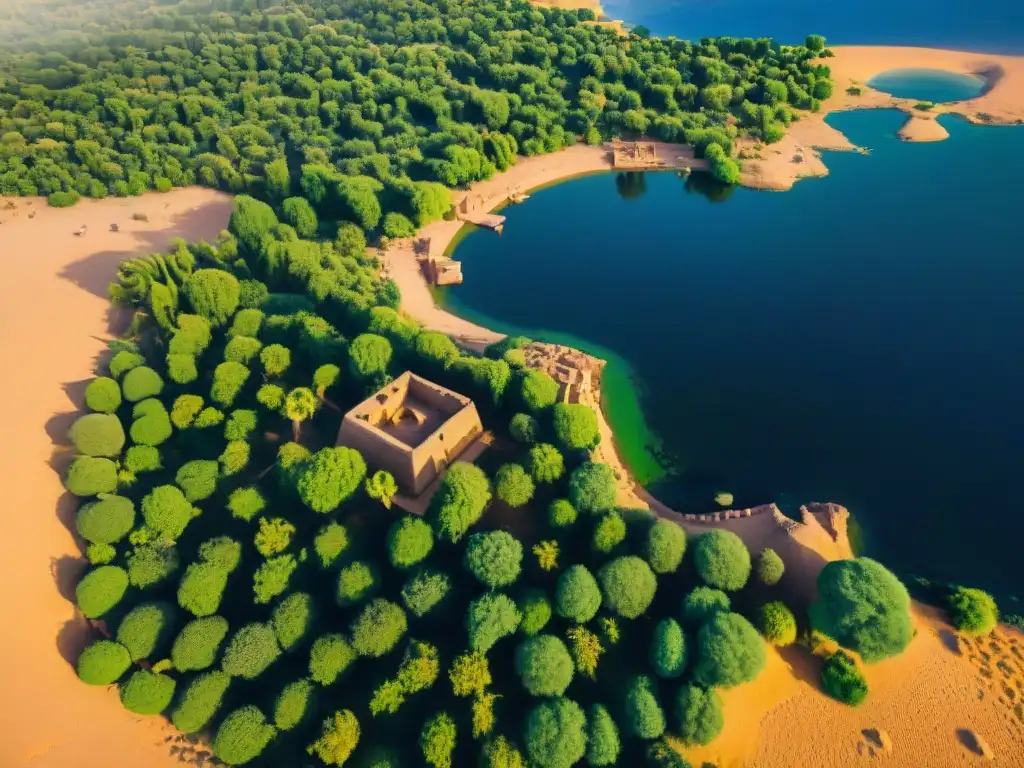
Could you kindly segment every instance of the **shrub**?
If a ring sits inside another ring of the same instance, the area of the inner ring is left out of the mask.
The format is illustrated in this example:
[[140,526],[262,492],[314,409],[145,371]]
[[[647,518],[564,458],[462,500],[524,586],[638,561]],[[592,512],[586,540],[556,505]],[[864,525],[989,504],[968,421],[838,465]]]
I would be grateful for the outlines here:
[[69,492],[76,496],[83,497],[115,492],[118,480],[116,465],[112,461],[106,458],[80,456],[72,462],[65,479],[65,485]]
[[434,331],[424,331],[417,335],[415,341],[415,351],[417,355],[429,364],[439,368],[446,368],[459,357],[459,350],[451,339],[445,334]]
[[643,675],[637,675],[632,678],[627,687],[625,703],[625,727],[630,734],[642,739],[655,739],[662,735],[666,726],[665,717],[657,698],[657,690],[653,678]]
[[583,624],[591,620],[596,614],[601,605],[601,593],[596,580],[587,568],[581,565],[573,565],[561,574],[557,584],[555,600],[557,614],[575,623]]
[[536,442],[539,432],[539,425],[537,421],[533,416],[523,413],[518,413],[513,416],[509,425],[509,430],[512,438],[518,442],[525,444],[530,444]]
[[316,754],[319,759],[329,766],[342,766],[347,760],[359,742],[360,732],[358,721],[353,713],[348,710],[343,710],[334,713],[332,717],[326,719],[322,725],[320,738],[308,747],[307,751],[311,754]]
[[158,470],[162,467],[160,454],[156,447],[147,445],[136,445],[128,448],[124,458],[124,465],[127,470],[137,475],[145,472]]
[[411,221],[406,217],[398,213],[392,212],[386,214],[383,221],[383,231],[385,235],[390,238],[403,238],[412,237],[415,233],[415,227]]
[[754,627],[744,617],[734,613],[716,613],[699,630],[697,640],[697,662],[694,668],[694,680],[698,684],[708,688],[715,686],[728,688],[755,679],[766,665],[766,653],[764,643]]
[[139,405],[152,402],[156,405],[148,412],[137,416],[130,427],[130,435],[133,442],[139,445],[157,446],[165,442],[171,437],[173,431],[168,414],[159,401],[153,400],[142,401]]
[[214,326],[224,326],[239,307],[240,287],[237,279],[229,273],[218,269],[199,269],[192,272],[184,284],[182,292],[196,314],[204,318]]
[[635,619],[645,612],[653,600],[657,585],[656,578],[646,562],[636,556],[625,556],[614,559],[601,568],[598,575],[604,602],[608,609],[624,618]]
[[495,738],[491,739],[484,743],[480,753],[479,768],[526,768],[526,763],[521,753],[503,736],[499,735]]
[[383,599],[376,599],[367,605],[351,625],[351,647],[361,656],[380,657],[392,650],[407,630],[407,621],[405,613],[400,606]]
[[515,657],[515,669],[527,691],[534,696],[560,696],[570,684],[573,676],[574,666],[573,661],[564,643],[553,635],[538,635],[529,638],[517,647]]
[[384,373],[392,357],[392,347],[387,338],[375,334],[365,333],[356,337],[352,342],[349,349],[349,364],[352,374],[358,379],[369,379]]
[[103,495],[95,502],[88,503],[81,506],[76,516],[76,528],[80,536],[87,541],[100,544],[112,544],[124,538],[133,529],[135,518],[135,509],[130,499],[114,495]]
[[548,521],[551,526],[557,528],[567,527],[575,523],[577,516],[576,508],[566,499],[557,499],[551,503],[548,509]]
[[228,336],[232,338],[241,336],[255,339],[257,338],[264,319],[264,313],[256,308],[243,308],[235,314]]
[[196,395],[186,394],[178,397],[173,404],[170,417],[173,424],[179,429],[184,429],[192,425],[195,419],[203,409],[203,399]]
[[356,653],[341,634],[330,634],[321,636],[313,643],[310,655],[309,670],[311,678],[321,685],[329,685],[336,681],[339,677],[357,657]]
[[265,557],[270,557],[284,551],[291,542],[292,535],[296,530],[295,526],[282,518],[268,519],[264,517],[259,520],[259,529],[254,538],[254,542],[257,552]]
[[224,407],[230,407],[245,384],[250,374],[249,370],[246,366],[236,362],[222,362],[215,368],[213,382],[210,392],[211,400]]
[[194,381],[198,378],[198,370],[195,355],[184,353],[169,353],[166,358],[166,363],[168,376],[173,382],[183,385],[188,384]]
[[322,567],[329,568],[347,548],[349,542],[346,529],[336,522],[331,522],[321,528],[314,539],[314,549]]
[[546,626],[552,616],[552,609],[551,604],[544,592],[539,589],[532,589],[525,592],[517,603],[518,609],[522,617],[519,629],[528,636],[536,635]]
[[293,555],[287,554],[271,558],[262,563],[253,576],[254,603],[258,605],[268,603],[287,589],[292,574],[298,566],[298,562]]
[[193,426],[200,429],[219,425],[224,419],[224,415],[222,411],[211,406],[208,406],[201,411],[195,419]]
[[235,336],[230,339],[225,348],[224,355],[224,360],[228,362],[233,362],[247,365],[252,360],[257,356],[262,347],[262,343],[257,339],[245,336]]
[[151,397],[157,397],[163,389],[163,381],[157,372],[151,368],[144,366],[131,368],[124,377],[121,384],[124,397],[127,401],[133,403]]
[[535,369],[527,371],[523,377],[520,391],[522,400],[529,411],[537,412],[554,405],[558,397],[559,385],[551,376],[544,372]]
[[993,630],[998,622],[999,616],[997,605],[992,596],[982,590],[963,587],[957,587],[949,596],[947,601],[953,625],[960,631],[966,634],[978,636],[987,634]]
[[266,502],[258,488],[254,487],[236,488],[230,495],[227,506],[233,517],[246,521],[250,521],[266,507]]
[[426,570],[421,572],[405,582],[402,588],[402,600],[408,610],[416,617],[422,617],[442,603],[449,592],[451,587],[451,581],[449,576],[443,572]]
[[600,463],[586,463],[574,471],[570,477],[569,486],[570,501],[577,510],[584,513],[597,513],[614,509],[617,497],[617,487],[614,472],[608,465]]
[[117,630],[117,641],[127,648],[133,662],[145,659],[158,659],[164,655],[173,633],[175,618],[174,606],[165,602],[151,602],[138,604],[123,618]]
[[228,573],[222,568],[210,563],[199,562],[189,565],[178,586],[177,599],[179,605],[199,617],[212,615],[218,611],[227,583]]
[[417,517],[407,516],[398,520],[390,526],[387,535],[388,556],[392,566],[400,570],[405,570],[417,564],[429,555],[433,547],[433,534],[429,524]]
[[474,465],[464,462],[455,462],[445,475],[438,490],[431,501],[428,518],[437,536],[453,543],[459,541],[472,525],[478,521],[491,498],[490,485],[484,472]]
[[215,663],[218,651],[228,631],[229,626],[227,620],[219,616],[210,616],[196,619],[186,624],[174,641],[171,651],[171,660],[174,668],[181,672],[196,671],[206,669]]
[[209,321],[197,315],[187,314],[180,314],[177,319],[178,327],[174,332],[168,347],[169,354],[178,355],[188,355],[196,357],[202,354],[209,345],[212,339],[212,330]]
[[305,464],[299,474],[297,486],[300,498],[309,508],[318,513],[332,512],[360,486],[366,473],[366,464],[359,452],[346,446],[320,449]]
[[238,409],[231,413],[225,425],[225,438],[229,441],[242,441],[247,440],[257,427],[258,419],[256,412],[252,410],[244,409]]
[[81,195],[76,190],[70,190],[66,191],[57,191],[50,193],[47,197],[47,202],[50,207],[61,208],[70,207],[76,204],[80,199]]
[[526,752],[531,764],[541,768],[570,768],[583,758],[587,747],[586,719],[582,708],[574,701],[564,698],[559,698],[539,702],[527,715],[525,726],[525,740]]
[[841,650],[829,657],[823,665],[821,672],[822,685],[826,693],[837,700],[852,706],[857,706],[862,703],[868,693],[868,685],[866,680],[853,657]]
[[106,377],[98,377],[89,383],[85,390],[85,399],[86,405],[90,410],[100,413],[110,414],[115,412],[122,402],[120,386],[114,379]]
[[456,729],[454,721],[445,711],[436,714],[426,721],[420,735],[420,745],[425,762],[434,768],[451,768],[452,762],[452,755],[456,742]]
[[211,671],[194,678],[180,697],[171,714],[171,720],[176,728],[186,734],[195,733],[201,730],[213,719],[220,707],[224,696],[231,682],[230,676],[220,671]]
[[455,658],[449,671],[449,676],[455,696],[463,697],[474,696],[478,697],[483,695],[485,690],[492,682],[487,659],[482,653],[468,653]]
[[84,649],[77,662],[77,673],[80,679],[87,684],[105,686],[115,682],[126,672],[131,665],[131,659],[128,650],[118,643],[110,640],[95,640]]
[[[121,350],[112,357],[107,369],[113,379],[120,379],[122,375],[135,368],[145,363],[145,358],[139,354],[125,350]],[[120,400],[120,391],[118,400]]]
[[[196,513],[185,494],[175,486],[163,485],[155,488],[142,499],[142,512],[146,525],[167,539],[174,540],[179,537]],[[189,462],[178,471],[178,482],[182,485],[182,478],[196,477],[188,471],[189,464],[216,464],[212,462]],[[183,484],[194,489],[196,488],[190,480]]]
[[675,748],[664,739],[660,739],[649,743],[645,752],[647,768],[692,768],[691,764],[684,759]]
[[655,628],[654,635],[650,651],[650,659],[656,673],[660,677],[670,679],[678,678],[683,672],[686,664],[686,647],[684,635],[680,626],[675,620],[668,618],[659,622]]
[[257,678],[280,656],[281,651],[272,628],[268,624],[258,623],[250,623],[237,630],[230,640],[222,662],[222,669],[229,675],[249,680]]
[[586,405],[577,403],[573,404],[559,403],[554,406],[553,413],[553,422],[555,434],[558,441],[564,448],[571,450],[586,450],[593,449],[600,440],[597,417],[593,409]]
[[645,556],[653,571],[658,574],[666,574],[675,572],[681,563],[685,552],[686,544],[686,535],[684,530],[678,525],[667,520],[658,520],[653,523],[648,531],[645,546]]
[[244,765],[260,755],[275,735],[275,729],[267,723],[263,714],[257,707],[249,705],[231,712],[219,726],[212,745],[213,752],[218,759],[230,765]]
[[270,344],[262,349],[260,353],[260,359],[267,377],[276,377],[281,375],[287,370],[290,365],[291,359],[291,353],[288,348],[279,344]]
[[312,702],[315,692],[312,681],[305,679],[300,679],[286,685],[276,699],[274,707],[274,722],[277,728],[283,731],[291,730],[298,726],[313,709]]
[[239,306],[243,308],[238,314],[248,309],[253,309],[261,307],[268,297],[269,293],[266,285],[260,281],[249,279],[239,281],[240,288],[239,301]]
[[116,457],[120,455],[125,441],[125,434],[120,421],[116,415],[101,413],[91,413],[79,417],[72,425],[68,433],[69,440],[82,455],[98,457]]
[[611,552],[626,539],[626,525],[620,514],[616,512],[608,512],[603,515],[594,530],[592,543],[593,549],[597,552],[606,554]]
[[369,563],[362,561],[355,561],[343,567],[339,573],[336,598],[340,607],[349,607],[364,601],[376,593],[379,587],[379,577],[376,571]]
[[510,585],[519,577],[523,553],[521,542],[506,531],[492,531],[471,535],[468,539],[465,552],[464,563],[468,570],[485,586],[491,589],[495,589]]
[[125,570],[119,567],[106,565],[88,571],[76,587],[76,603],[84,616],[91,619],[100,618],[121,601],[129,583],[128,576]]
[[731,532],[722,530],[714,530],[697,537],[693,548],[694,565],[699,576],[708,586],[727,591],[738,591],[745,585],[750,575],[751,567],[749,552],[739,536]]
[[706,690],[693,685],[684,685],[679,690],[676,700],[674,731],[688,746],[709,744],[719,735],[724,725],[722,703],[714,689]]
[[486,653],[498,640],[515,632],[519,624],[521,617],[515,604],[507,595],[499,592],[492,592],[484,595],[471,602],[468,611],[469,644],[471,649]]
[[784,646],[792,644],[796,640],[797,628],[796,618],[787,606],[782,601],[772,601],[762,606],[758,613],[758,625],[764,638],[770,643],[777,646]]
[[819,600],[810,609],[811,626],[843,646],[859,653],[865,662],[871,663],[902,653],[914,635],[910,615],[910,597],[904,585],[881,564],[868,558],[860,558],[830,562],[823,568],[818,577]]
[[605,707],[599,703],[595,703],[589,708],[588,727],[588,745],[586,755],[587,763],[595,768],[615,765],[620,751],[619,733],[615,722]]
[[287,652],[295,650],[306,636],[313,622],[315,606],[312,597],[306,593],[297,592],[288,595],[273,609],[271,622],[275,635],[281,648]]
[[701,586],[696,588],[686,596],[683,602],[683,621],[690,626],[698,627],[703,624],[715,614],[721,612],[729,613],[731,605],[730,599],[726,593],[716,589]]
[[551,483],[556,481],[564,474],[565,468],[564,460],[561,453],[553,445],[541,443],[533,446],[530,450],[528,456],[528,468],[533,480],[539,483]]
[[757,561],[757,575],[759,580],[764,584],[768,586],[773,586],[780,581],[784,573],[784,564],[780,556],[772,548],[765,548],[760,554]]
[[176,547],[163,539],[146,544],[137,546],[127,555],[128,574],[131,585],[138,588],[147,588],[158,584],[165,580],[179,569],[179,559]]
[[87,546],[85,554],[89,562],[94,565],[101,565],[109,563],[116,557],[117,553],[116,549],[112,545],[106,544],[100,544],[92,543]]
[[123,706],[131,712],[142,715],[158,714],[164,711],[170,704],[173,697],[176,684],[173,678],[144,669],[140,669],[135,671],[125,684],[121,686],[120,695]]

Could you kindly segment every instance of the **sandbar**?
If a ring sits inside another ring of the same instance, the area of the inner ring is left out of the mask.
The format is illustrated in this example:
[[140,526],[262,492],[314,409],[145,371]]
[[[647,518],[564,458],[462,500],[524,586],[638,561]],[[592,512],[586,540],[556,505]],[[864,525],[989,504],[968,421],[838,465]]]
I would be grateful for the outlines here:
[[[116,686],[96,689],[79,682],[73,666],[90,633],[88,625],[73,604],[75,586],[85,565],[74,532],[75,499],[64,491],[60,475],[70,458],[71,450],[61,450],[67,429],[83,405],[84,385],[93,377],[108,340],[122,329],[123,317],[112,308],[105,291],[120,262],[135,255],[166,250],[173,238],[212,240],[226,226],[233,202],[228,196],[198,187],[136,198],[83,201],[68,209],[49,208],[40,197],[0,201],[0,356],[8,363],[3,382],[7,439],[0,441],[0,462],[7,480],[5,534],[0,539],[0,559],[4,564],[0,603],[8,608],[8,621],[0,637],[0,661],[5,688],[0,710],[4,728],[0,765],[36,768],[75,768],[80,765],[131,768],[182,765],[170,751],[182,738],[161,718],[135,716],[121,707]],[[72,234],[84,224],[88,229],[82,237]],[[148,217],[146,222],[131,219],[135,213]],[[109,231],[112,223],[118,223],[120,232]]]

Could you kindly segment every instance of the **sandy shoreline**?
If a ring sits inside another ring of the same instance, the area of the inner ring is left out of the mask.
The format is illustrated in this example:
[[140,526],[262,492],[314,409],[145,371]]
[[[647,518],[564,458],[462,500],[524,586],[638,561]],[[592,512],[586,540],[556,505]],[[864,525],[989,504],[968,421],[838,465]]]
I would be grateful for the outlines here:
[[[9,407],[4,427],[17,438],[0,443],[0,463],[9,482],[5,535],[0,538],[0,559],[4,564],[0,604],[15,609],[0,639],[0,676],[6,684],[0,715],[5,727],[0,749],[0,766],[39,768],[83,768],[100,765],[116,768],[181,765],[169,751],[176,733],[160,718],[141,718],[122,709],[115,685],[107,689],[89,687],[78,680],[73,667],[89,631],[73,605],[74,589],[84,564],[74,533],[75,499],[64,492],[59,475],[70,455],[54,447],[64,445],[66,431],[81,407],[85,382],[92,377],[107,340],[119,330],[105,289],[123,258],[166,249],[173,238],[212,239],[227,225],[232,199],[209,190],[192,188],[137,198],[84,201],[71,209],[53,209],[40,199],[17,199],[13,210],[0,203],[0,352],[12,367],[2,386]],[[147,214],[149,222],[132,221],[132,213]],[[71,234],[83,224],[89,225],[85,237]],[[108,231],[115,221],[122,231]]]

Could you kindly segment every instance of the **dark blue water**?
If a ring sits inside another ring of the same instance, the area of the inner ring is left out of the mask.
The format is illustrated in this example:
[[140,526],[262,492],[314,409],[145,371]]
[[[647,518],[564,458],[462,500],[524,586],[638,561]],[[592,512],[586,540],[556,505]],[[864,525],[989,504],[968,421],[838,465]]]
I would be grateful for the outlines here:
[[934,103],[954,102],[974,98],[982,93],[986,84],[985,80],[978,76],[924,68],[890,70],[877,75],[867,83],[870,87],[899,98],[917,99]]
[[[943,142],[910,145],[895,138],[904,116],[893,111],[860,111],[832,116],[829,121],[872,154],[828,153],[830,177],[800,182],[788,193],[709,189],[706,177],[679,178],[673,173],[591,176],[539,191],[524,204],[507,208],[505,234],[472,233],[455,253],[464,263],[465,283],[446,294],[454,309],[487,323],[553,330],[588,340],[624,358],[640,380],[644,415],[672,457],[676,476],[656,486],[657,493],[679,508],[708,511],[715,491],[731,491],[740,505],[778,499],[835,501],[849,506],[867,533],[867,552],[903,572],[975,584],[1001,592],[1024,592],[1020,553],[1024,522],[1018,478],[1024,478],[1024,195],[1016,181],[1024,172],[1024,128],[972,126],[955,117],[940,117],[951,138]],[[643,426],[618,436],[628,445],[642,440]]]
[[1024,1],[1012,0],[861,0],[855,3],[837,0],[779,0],[769,3],[746,0],[606,0],[603,4],[607,16],[646,26],[655,34],[694,40],[706,36],[760,37],[769,36],[789,45],[802,42],[808,33],[824,34],[832,44],[908,45],[1001,53],[1024,53]]

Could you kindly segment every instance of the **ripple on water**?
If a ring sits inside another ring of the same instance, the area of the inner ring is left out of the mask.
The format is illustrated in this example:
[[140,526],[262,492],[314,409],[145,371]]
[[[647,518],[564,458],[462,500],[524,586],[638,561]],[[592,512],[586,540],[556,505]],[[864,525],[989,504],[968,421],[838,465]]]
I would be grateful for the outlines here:
[[938,103],[961,101],[979,96],[985,89],[986,81],[978,75],[957,73],[944,70],[921,68],[908,68],[891,70],[878,74],[867,83],[870,87],[898,98],[905,98]]

